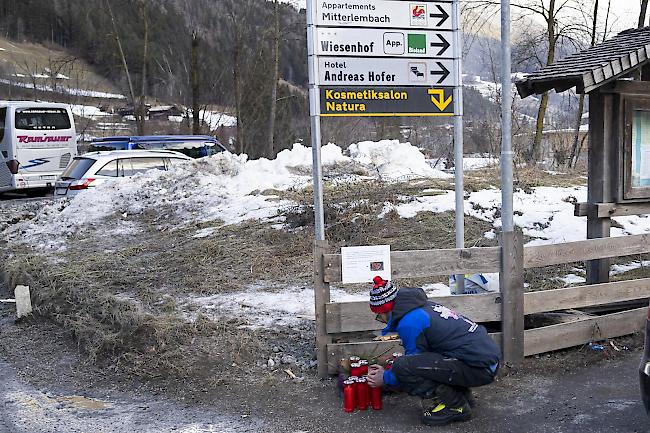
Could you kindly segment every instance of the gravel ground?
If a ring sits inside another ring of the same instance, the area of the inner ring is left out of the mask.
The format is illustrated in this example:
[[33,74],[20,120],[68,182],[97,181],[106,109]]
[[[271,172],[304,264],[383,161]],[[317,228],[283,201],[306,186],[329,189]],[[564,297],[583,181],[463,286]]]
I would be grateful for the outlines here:
[[[309,433],[422,432],[432,430],[419,424],[417,399],[399,395],[385,397],[383,411],[348,414],[342,413],[334,382],[321,382],[310,376],[301,382],[293,382],[280,376],[269,377],[268,383],[253,389],[232,388],[191,396],[182,392],[183,380],[144,384],[131,377],[86,363],[78,353],[73,340],[56,326],[36,320],[14,323],[12,306],[0,307],[0,382],[4,385],[0,392],[0,433],[81,432],[221,432],[225,433],[254,432]],[[637,368],[640,354],[639,337],[618,341],[618,345],[629,344],[630,351],[611,354],[611,360],[599,353],[576,349],[546,357],[528,359],[522,372],[501,378],[495,385],[474,390],[479,404],[471,421],[435,430],[441,432],[528,433],[617,432],[626,433],[647,432],[649,424],[639,399]]]

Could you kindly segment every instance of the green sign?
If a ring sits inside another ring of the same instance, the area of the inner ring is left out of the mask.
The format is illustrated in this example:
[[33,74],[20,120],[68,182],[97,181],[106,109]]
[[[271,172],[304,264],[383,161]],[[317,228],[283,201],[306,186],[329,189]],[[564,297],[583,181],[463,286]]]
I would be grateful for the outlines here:
[[414,34],[408,33],[408,54],[426,54],[427,49],[426,45],[427,39],[425,34]]

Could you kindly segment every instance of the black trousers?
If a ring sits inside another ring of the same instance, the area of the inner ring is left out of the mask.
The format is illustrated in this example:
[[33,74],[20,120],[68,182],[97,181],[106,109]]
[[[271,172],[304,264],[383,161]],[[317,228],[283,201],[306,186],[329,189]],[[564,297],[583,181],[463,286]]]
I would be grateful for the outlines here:
[[451,407],[462,406],[466,400],[465,396],[469,388],[482,386],[492,383],[495,375],[487,368],[472,367],[457,359],[446,358],[438,353],[426,352],[418,354],[403,356],[395,360],[392,370],[398,381],[401,389],[411,395],[427,398],[438,397],[441,402]]

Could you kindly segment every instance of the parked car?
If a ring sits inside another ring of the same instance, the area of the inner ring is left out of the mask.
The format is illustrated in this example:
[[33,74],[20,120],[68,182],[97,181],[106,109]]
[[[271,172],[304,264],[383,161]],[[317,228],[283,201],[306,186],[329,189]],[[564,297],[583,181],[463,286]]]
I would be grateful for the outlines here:
[[211,136],[205,136],[161,135],[159,136],[118,136],[98,138],[91,140],[89,152],[100,151],[123,150],[141,149],[139,150],[173,150],[184,154],[192,158],[199,158],[213,155],[227,150],[217,139]]
[[650,414],[650,307],[649,305],[645,329],[645,338],[644,351],[639,370],[640,378],[640,387],[642,399],[647,413]]
[[70,163],[55,185],[55,196],[73,196],[84,190],[94,187],[111,179],[123,177],[129,177],[152,169],[167,170],[175,164],[193,159],[181,153],[163,150],[159,151],[143,150],[120,150],[122,151],[98,152],[88,153],[74,158]]

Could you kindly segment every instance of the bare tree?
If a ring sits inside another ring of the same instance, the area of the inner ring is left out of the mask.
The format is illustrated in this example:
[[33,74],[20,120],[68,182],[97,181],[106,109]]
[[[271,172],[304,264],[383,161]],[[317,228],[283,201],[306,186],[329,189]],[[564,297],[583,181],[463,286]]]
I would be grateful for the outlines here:
[[648,5],[648,0],[640,0],[640,11],[638,23],[638,28],[641,28],[645,26],[646,17]]
[[142,61],[141,84],[141,90],[138,110],[139,114],[136,116],[138,129],[138,135],[145,135],[146,104],[147,76],[148,48],[149,40],[149,23],[147,11],[147,5],[146,0],[140,0],[139,5],[143,23],[143,48]]
[[[580,41],[585,38],[586,31],[585,27],[580,21],[575,19],[575,15],[585,9],[584,0],[548,0],[548,2],[539,0],[514,0],[511,5],[516,12],[514,19],[519,20],[529,20],[528,30],[531,31],[530,58],[536,58],[541,68],[554,63],[558,44],[563,39],[575,46],[580,45]],[[527,159],[534,161],[538,160],[543,134],[544,124],[549,102],[549,93],[544,93],[541,97],[536,120],[535,136],[528,153]],[[473,12],[480,11],[481,15],[489,16],[494,8],[500,7],[500,2],[493,0],[468,0],[469,7]],[[543,31],[536,35],[534,21],[540,21],[544,23]]]
[[269,114],[268,130],[267,149],[266,153],[269,158],[274,158],[274,139],[277,105],[277,93],[279,81],[280,51],[280,37],[281,39],[280,28],[279,5],[278,0],[274,0],[274,20],[273,43],[273,65],[271,81],[271,92],[269,100],[270,105]]
[[[580,130],[582,122],[582,117],[584,112],[585,96],[587,96],[583,93],[579,95],[578,108],[576,116],[573,140],[570,156],[567,161],[567,165],[570,167],[575,167],[577,161],[578,147],[580,143]],[[594,46],[596,42],[598,22],[598,18],[599,0],[595,0],[594,3],[591,32],[591,39],[590,46]],[[609,0],[607,15],[609,15],[609,6],[611,6],[611,0]],[[606,17],[606,24],[608,20]]]
[[198,56],[199,42],[197,32],[193,30],[191,45],[191,78],[192,100],[192,133],[197,136],[200,132],[199,101],[200,86],[198,66],[199,68]]
[[113,36],[115,39],[118,48],[118,52],[125,72],[125,76],[127,81],[131,105],[135,111],[136,103],[136,98],[133,84],[129,68],[118,31],[114,13],[113,13],[110,0],[105,0],[106,8],[108,12],[110,17],[113,30]]
[[231,1],[227,3],[227,11],[232,29],[233,39],[232,44],[233,66],[233,78],[237,124],[236,133],[236,147],[235,152],[239,154],[244,153],[244,127],[242,119],[242,76],[241,72],[243,67],[242,60],[242,52],[244,48],[243,35],[243,20],[239,12],[246,7],[239,2]]

